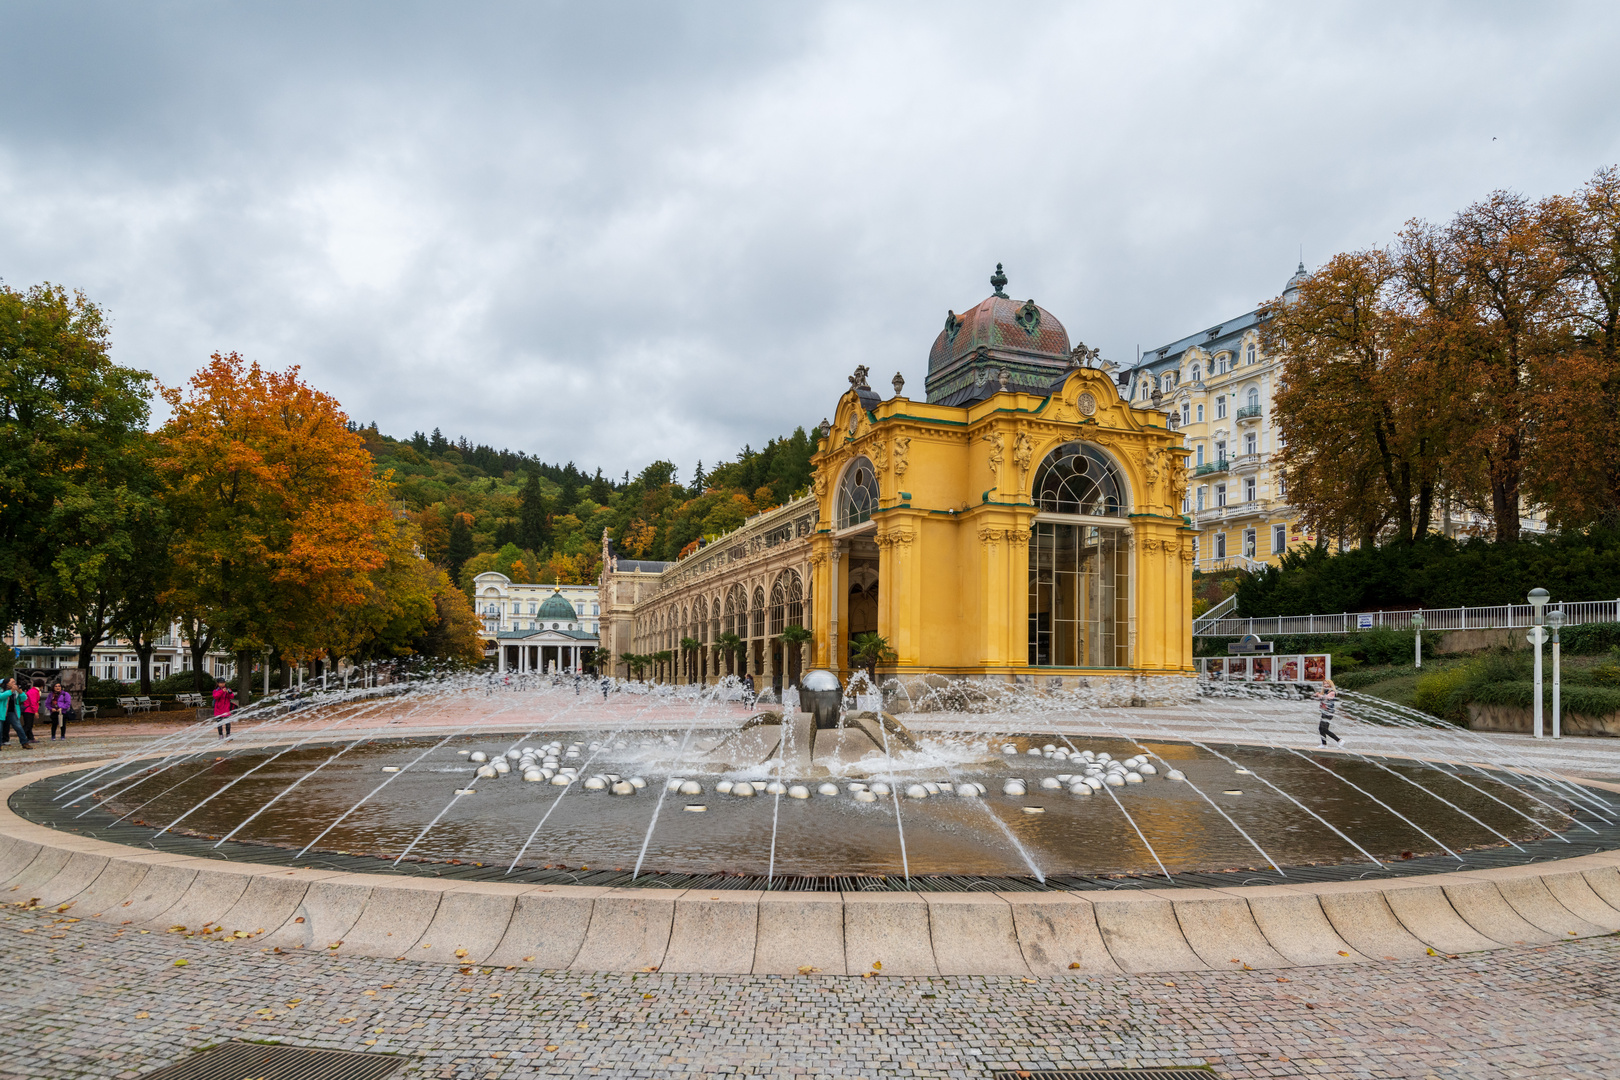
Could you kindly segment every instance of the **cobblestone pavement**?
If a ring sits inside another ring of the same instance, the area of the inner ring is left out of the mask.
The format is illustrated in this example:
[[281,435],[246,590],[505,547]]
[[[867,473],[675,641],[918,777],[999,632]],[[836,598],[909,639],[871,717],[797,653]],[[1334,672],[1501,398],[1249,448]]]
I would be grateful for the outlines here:
[[1611,1078],[1620,1075],[1620,936],[1411,962],[1308,969],[1052,979],[774,977],[534,972],[263,951],[250,944],[207,941],[15,907],[0,917],[0,997],[7,1009],[0,1031],[0,1077],[132,1077],[229,1038],[278,1039],[301,1045],[406,1055],[408,1077],[987,1077],[991,1069],[1210,1065],[1218,1077]]

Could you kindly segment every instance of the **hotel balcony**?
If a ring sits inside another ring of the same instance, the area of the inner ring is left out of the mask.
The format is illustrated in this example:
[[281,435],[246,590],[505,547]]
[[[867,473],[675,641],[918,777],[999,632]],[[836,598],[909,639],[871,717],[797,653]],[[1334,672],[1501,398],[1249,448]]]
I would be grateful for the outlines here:
[[1194,477],[1226,472],[1230,463],[1225,459],[1217,459],[1216,461],[1195,466]]
[[1258,420],[1262,418],[1262,406],[1258,405],[1240,407],[1235,413],[1235,417],[1237,421]]
[[1249,453],[1235,456],[1228,463],[1230,471],[1239,474],[1257,473],[1261,464],[1261,455],[1257,453]]

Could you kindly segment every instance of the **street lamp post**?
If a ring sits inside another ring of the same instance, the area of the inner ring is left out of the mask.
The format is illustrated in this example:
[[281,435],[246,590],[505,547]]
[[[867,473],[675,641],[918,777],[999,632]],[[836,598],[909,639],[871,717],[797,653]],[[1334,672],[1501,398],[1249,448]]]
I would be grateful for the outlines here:
[[1528,637],[1535,647],[1534,668],[1533,738],[1543,738],[1543,686],[1542,645],[1546,635],[1542,626],[1543,618],[1543,610],[1549,598],[1547,590],[1538,587],[1530,592],[1528,599],[1533,608],[1534,625]]
[[1552,659],[1552,739],[1561,739],[1561,704],[1560,683],[1561,673],[1559,632],[1565,621],[1565,614],[1560,610],[1554,610],[1547,613],[1546,622],[1551,631]]
[[1415,641],[1415,667],[1420,669],[1422,665],[1422,655],[1421,634],[1426,622],[1421,614],[1415,612],[1411,618],[1411,625],[1414,631]]

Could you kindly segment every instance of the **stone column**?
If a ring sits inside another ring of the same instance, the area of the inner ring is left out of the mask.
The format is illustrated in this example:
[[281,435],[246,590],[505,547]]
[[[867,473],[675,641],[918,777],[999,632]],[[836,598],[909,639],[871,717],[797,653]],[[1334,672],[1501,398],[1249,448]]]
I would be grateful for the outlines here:
[[497,636],[496,641],[497,645],[498,665],[498,673],[505,673],[507,669],[506,664],[506,647]]
[[762,645],[763,651],[763,668],[760,689],[762,690],[772,685],[774,674],[774,641],[768,636],[763,639]]

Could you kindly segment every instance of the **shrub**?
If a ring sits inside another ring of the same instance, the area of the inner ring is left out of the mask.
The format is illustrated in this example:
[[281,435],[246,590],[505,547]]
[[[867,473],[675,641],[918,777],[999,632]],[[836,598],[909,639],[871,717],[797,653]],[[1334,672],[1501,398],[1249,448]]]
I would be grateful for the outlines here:
[[1419,677],[1412,703],[1415,708],[1440,718],[1460,722],[1466,719],[1466,700],[1462,700],[1457,693],[1470,683],[1471,673],[1467,664],[1453,667],[1433,670]]
[[1565,627],[1560,632],[1560,643],[1562,651],[1574,655],[1600,655],[1605,652],[1620,650],[1620,622],[1583,624]]

